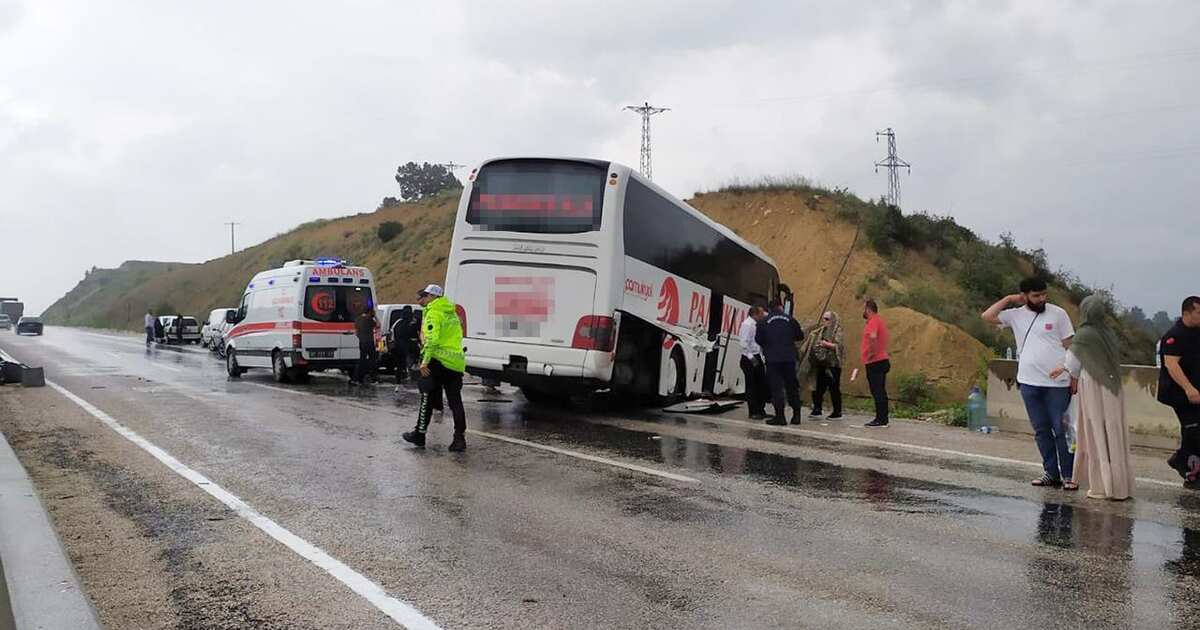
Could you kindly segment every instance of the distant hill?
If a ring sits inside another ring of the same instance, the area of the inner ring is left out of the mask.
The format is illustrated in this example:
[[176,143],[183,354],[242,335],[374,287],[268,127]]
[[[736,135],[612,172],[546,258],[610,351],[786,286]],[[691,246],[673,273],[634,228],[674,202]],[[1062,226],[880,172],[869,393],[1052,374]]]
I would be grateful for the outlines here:
[[[961,400],[972,383],[982,378],[987,359],[1013,344],[1011,333],[1003,334],[983,324],[977,314],[1000,296],[1013,292],[1021,276],[1043,274],[1054,284],[1053,299],[1077,317],[1077,302],[1092,291],[1068,273],[1048,271],[1044,253],[1020,251],[1007,236],[999,245],[984,241],[946,216],[906,215],[881,203],[865,201],[842,190],[830,191],[795,180],[728,186],[718,191],[696,194],[689,203],[761,247],[778,262],[782,278],[796,293],[798,319],[814,322],[860,226],[858,242],[834,293],[830,307],[840,313],[847,329],[847,356],[853,366],[862,329],[861,302],[866,295],[878,299],[892,328],[896,379],[919,374],[936,388],[943,400]],[[213,308],[236,305],[251,275],[291,259],[335,255],[370,267],[376,275],[379,303],[406,302],[427,282],[443,282],[457,195],[444,195],[426,201],[384,205],[374,212],[311,222],[235,254],[197,264],[129,261],[114,269],[93,269],[76,287],[44,312],[46,320],[56,324],[139,330],[146,308],[204,317]],[[1152,362],[1153,336],[1142,327],[1121,325],[1129,361]]]

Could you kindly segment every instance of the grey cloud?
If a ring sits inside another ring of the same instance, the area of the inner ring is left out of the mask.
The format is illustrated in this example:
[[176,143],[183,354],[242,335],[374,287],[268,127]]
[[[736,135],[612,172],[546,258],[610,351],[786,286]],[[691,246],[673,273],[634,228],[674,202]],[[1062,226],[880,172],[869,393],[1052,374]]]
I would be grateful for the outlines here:
[[[224,220],[242,220],[239,243],[261,240],[311,218],[371,209],[382,196],[395,194],[391,171],[406,159],[473,161],[498,154],[541,153],[591,155],[637,164],[638,122],[620,106],[647,98],[675,108],[655,121],[656,180],[683,197],[734,178],[795,172],[875,198],[885,186],[870,164],[883,154],[872,133],[889,124],[899,131],[901,154],[915,164],[904,180],[906,210],[950,213],[988,238],[1010,229],[1024,246],[1045,245],[1052,260],[1152,311],[1172,305],[1194,277],[1186,271],[1161,273],[1160,266],[1185,267],[1188,244],[1178,231],[1148,229],[1190,219],[1188,130],[1200,123],[1199,50],[1191,43],[1200,21],[1200,9],[1188,2],[1156,3],[1153,11],[1132,3],[861,3],[695,2],[354,4],[210,2],[198,5],[20,4],[0,1],[0,228],[20,231],[16,254],[47,264],[40,282],[16,287],[38,308],[48,305],[92,265],[110,266],[129,258],[202,260],[225,253]],[[165,212],[181,220],[147,222]],[[1095,257],[1098,246],[1120,254]]]

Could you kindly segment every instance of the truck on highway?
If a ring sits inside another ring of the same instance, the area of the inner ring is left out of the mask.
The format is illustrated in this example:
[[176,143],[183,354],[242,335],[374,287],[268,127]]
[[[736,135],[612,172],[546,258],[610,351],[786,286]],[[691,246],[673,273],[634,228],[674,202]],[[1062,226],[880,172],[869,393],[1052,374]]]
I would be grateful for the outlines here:
[[489,380],[517,384],[530,400],[568,393],[609,389],[670,399],[703,393],[744,393],[737,329],[753,303],[765,303],[780,290],[776,264],[759,249],[626,166],[602,160],[522,157],[488,160],[469,174],[456,216],[446,279],[447,295],[460,307],[468,371]]
[[7,315],[11,321],[15,322],[19,321],[22,316],[24,311],[24,304],[15,298],[0,298],[0,313]]
[[281,267],[256,274],[249,283],[237,310],[226,316],[230,326],[223,339],[227,372],[230,377],[238,377],[249,368],[268,368],[277,382],[301,380],[311,371],[333,369],[352,370],[359,358],[359,347],[354,328],[355,316],[374,307],[374,280],[369,268],[349,264],[339,259],[328,258],[313,260],[291,260]]

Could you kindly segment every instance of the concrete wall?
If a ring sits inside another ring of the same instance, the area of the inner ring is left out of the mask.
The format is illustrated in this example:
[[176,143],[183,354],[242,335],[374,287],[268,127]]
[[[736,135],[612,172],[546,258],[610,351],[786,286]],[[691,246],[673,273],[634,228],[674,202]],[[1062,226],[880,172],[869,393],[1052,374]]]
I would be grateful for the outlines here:
[[[1151,366],[1122,366],[1127,418],[1134,446],[1176,449],[1179,438],[1179,426],[1177,418],[1172,410],[1156,400],[1157,392],[1158,368]],[[1016,360],[993,359],[989,364],[987,400],[987,413],[1001,430],[1033,434],[1016,382],[1017,366]]]

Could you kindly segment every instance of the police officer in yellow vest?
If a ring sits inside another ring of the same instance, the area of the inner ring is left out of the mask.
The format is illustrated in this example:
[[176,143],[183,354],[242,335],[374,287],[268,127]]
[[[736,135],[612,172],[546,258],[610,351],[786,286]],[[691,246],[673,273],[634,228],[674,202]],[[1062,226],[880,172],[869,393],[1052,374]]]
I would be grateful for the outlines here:
[[445,393],[445,401],[449,406],[454,420],[454,437],[447,450],[454,452],[465,451],[464,431],[466,427],[465,414],[461,395],[463,376],[466,365],[462,342],[462,329],[455,305],[445,297],[442,287],[431,283],[418,293],[418,301],[424,308],[422,323],[419,335],[421,344],[419,389],[420,402],[416,429],[402,434],[404,440],[422,449],[425,445],[426,432],[431,414],[431,397],[440,390]]

